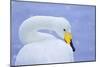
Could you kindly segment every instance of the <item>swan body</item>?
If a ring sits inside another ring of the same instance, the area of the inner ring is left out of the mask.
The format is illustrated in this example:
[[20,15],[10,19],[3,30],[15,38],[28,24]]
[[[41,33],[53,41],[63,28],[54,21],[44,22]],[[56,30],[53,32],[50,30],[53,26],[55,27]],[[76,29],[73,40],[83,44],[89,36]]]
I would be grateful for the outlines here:
[[[37,64],[55,63],[68,62],[72,62],[74,61],[73,52],[71,46],[68,44],[63,40],[64,38],[64,33],[63,28],[66,29],[66,32],[70,32],[71,34],[71,27],[68,21],[64,18],[60,17],[44,16],[34,16],[24,21],[20,27],[19,32],[19,36],[21,41],[24,45],[25,46],[21,49],[16,57],[16,60],[15,65],[22,65]],[[61,39],[59,39],[52,35],[51,34],[38,32],[38,30],[40,30],[41,29],[46,29],[52,31],[52,30],[56,32]]]

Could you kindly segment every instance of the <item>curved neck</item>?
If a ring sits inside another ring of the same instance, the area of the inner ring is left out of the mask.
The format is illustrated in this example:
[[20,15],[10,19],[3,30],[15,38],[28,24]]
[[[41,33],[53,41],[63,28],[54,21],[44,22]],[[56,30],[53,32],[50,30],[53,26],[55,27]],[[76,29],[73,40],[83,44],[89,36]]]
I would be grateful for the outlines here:
[[24,23],[20,26],[19,33],[20,40],[21,40],[23,44],[33,43],[32,42],[43,40],[47,38],[42,34],[43,33],[41,33],[37,31],[41,29],[54,30],[54,26],[55,27],[53,24],[55,23],[51,21],[53,20],[47,20],[46,18],[38,19],[37,17],[33,17],[31,18],[30,18],[24,21]]

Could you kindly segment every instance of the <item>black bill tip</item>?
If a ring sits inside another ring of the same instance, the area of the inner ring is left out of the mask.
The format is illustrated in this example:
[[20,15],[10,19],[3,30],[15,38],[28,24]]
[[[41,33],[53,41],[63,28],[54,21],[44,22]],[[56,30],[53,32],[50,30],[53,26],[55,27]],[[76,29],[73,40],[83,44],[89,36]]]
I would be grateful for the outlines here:
[[70,45],[73,51],[74,52],[75,52],[75,48],[71,39]]

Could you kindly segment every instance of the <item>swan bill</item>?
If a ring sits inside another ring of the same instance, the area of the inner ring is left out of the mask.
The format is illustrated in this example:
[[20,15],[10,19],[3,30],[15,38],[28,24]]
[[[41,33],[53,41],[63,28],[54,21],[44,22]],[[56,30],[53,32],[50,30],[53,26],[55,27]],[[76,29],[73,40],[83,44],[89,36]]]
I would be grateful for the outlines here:
[[68,32],[65,32],[64,35],[64,39],[67,44],[70,45],[73,51],[74,53],[75,51],[75,49],[73,45],[72,38],[72,34]]

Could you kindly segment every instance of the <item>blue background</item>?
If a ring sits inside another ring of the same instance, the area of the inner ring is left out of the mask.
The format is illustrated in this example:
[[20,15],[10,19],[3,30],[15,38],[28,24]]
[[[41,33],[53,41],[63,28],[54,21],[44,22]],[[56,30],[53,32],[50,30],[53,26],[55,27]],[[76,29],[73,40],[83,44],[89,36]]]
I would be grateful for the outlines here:
[[12,18],[11,23],[12,27],[11,30],[12,36],[11,34],[12,42],[11,40],[12,48],[11,46],[12,52],[11,50],[12,58],[11,56],[12,60],[12,65],[14,65],[16,57],[16,54],[17,56],[19,50],[23,47],[23,44],[20,42],[18,34],[19,27],[25,19],[26,19],[32,16],[39,15],[50,16],[54,16],[58,17],[59,16],[64,17],[69,20],[72,27],[73,41],[74,47],[75,45],[76,51],[74,53],[75,61],[94,61],[95,59],[95,6],[90,6],[74,5],[56,4],[44,3],[40,3],[24,2],[14,2],[13,0],[12,5],[12,13],[11,11]]

